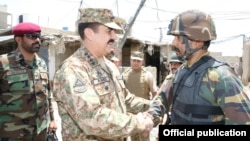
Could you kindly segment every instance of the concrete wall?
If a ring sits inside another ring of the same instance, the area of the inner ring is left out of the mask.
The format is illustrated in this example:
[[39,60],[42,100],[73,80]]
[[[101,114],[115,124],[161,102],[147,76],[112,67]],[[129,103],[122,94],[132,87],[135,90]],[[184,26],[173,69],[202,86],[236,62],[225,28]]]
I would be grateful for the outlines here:
[[250,78],[250,40],[249,40],[244,44],[243,49],[243,55],[242,59],[243,61],[243,65],[242,63],[243,69],[242,80],[244,85],[247,86],[249,84]]
[[210,52],[210,55],[217,59],[228,63],[229,65],[235,69],[236,73],[240,76],[242,75],[240,71],[240,57],[238,56],[222,56],[222,53],[220,52]]

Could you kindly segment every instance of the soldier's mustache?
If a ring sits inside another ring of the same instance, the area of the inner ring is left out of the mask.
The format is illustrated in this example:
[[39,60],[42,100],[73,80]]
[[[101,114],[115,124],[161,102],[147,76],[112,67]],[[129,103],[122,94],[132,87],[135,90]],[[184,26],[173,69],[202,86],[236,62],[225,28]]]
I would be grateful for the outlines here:
[[32,43],[32,45],[36,45],[36,44],[40,46],[40,42],[34,42],[36,43]]

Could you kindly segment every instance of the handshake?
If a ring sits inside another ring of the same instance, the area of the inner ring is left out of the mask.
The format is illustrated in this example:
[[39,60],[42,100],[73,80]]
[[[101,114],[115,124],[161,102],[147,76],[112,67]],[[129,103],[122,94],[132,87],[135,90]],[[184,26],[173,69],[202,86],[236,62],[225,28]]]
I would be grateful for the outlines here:
[[153,129],[154,125],[153,119],[152,115],[151,115],[147,112],[143,112],[142,114],[141,112],[136,115],[138,123],[139,123],[139,127],[143,132],[142,131],[142,136],[146,137],[149,136],[151,130]]

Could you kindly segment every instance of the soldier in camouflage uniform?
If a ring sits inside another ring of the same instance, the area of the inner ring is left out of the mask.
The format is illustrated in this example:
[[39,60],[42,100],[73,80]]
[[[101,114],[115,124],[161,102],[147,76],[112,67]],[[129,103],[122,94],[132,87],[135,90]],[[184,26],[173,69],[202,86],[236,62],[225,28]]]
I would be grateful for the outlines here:
[[[134,51],[131,53],[130,62],[130,67],[123,71],[122,75],[126,88],[128,88],[128,90],[137,96],[149,100],[157,94],[158,86],[157,88],[156,83],[152,73],[144,68],[143,64],[144,62],[144,53],[139,51]],[[135,134],[131,136],[131,141],[141,141],[139,140],[145,141],[149,141],[150,139],[150,137],[144,137],[140,134]]]
[[[50,132],[56,128],[55,122],[53,119],[53,109],[50,105],[52,95],[50,95],[49,77],[48,76],[47,67],[44,60],[41,59],[36,53],[40,48],[40,35],[41,30],[39,26],[35,24],[31,23],[21,23],[13,28],[12,33],[14,34],[14,38],[18,46],[16,50],[6,54],[0,55],[0,141],[45,141],[46,139],[47,128],[49,127]],[[53,121],[50,123],[51,118]]]
[[162,84],[157,93],[157,95],[155,99],[160,101],[164,106],[165,110],[166,108],[167,113],[163,113],[166,114],[163,119],[162,124],[169,124],[165,122],[170,122],[170,119],[171,113],[169,108],[171,107],[171,103],[172,95],[167,95],[169,94],[168,90],[170,89],[168,88],[172,86],[172,79],[174,78],[175,74],[175,73],[180,66],[184,63],[184,61],[181,57],[177,56],[175,52],[173,52],[169,61],[171,73],[165,77],[165,78]]
[[[117,30],[121,30],[121,28],[113,22],[113,18],[112,11],[105,9],[86,8],[84,9],[80,9],[80,18],[78,21],[78,32],[82,40],[82,46],[72,55],[61,64],[54,77],[53,86],[53,91],[58,104],[58,108],[62,121],[62,135],[64,141],[124,141],[126,137],[133,133],[145,133],[145,137],[153,127],[153,122],[150,116],[145,113],[140,113],[138,112],[148,110],[150,101],[137,97],[129,92],[125,87],[120,73],[117,66],[105,57],[111,50],[114,43],[117,38],[115,31]],[[138,113],[136,115],[128,113]]]
[[[227,65],[227,63],[219,61],[210,56],[208,50],[211,40],[216,39],[215,25],[210,15],[198,10],[188,10],[176,16],[171,22],[169,26],[168,35],[173,35],[174,37],[172,44],[178,56],[183,57],[186,61],[185,65],[181,66],[177,71],[175,76],[172,82],[172,86],[169,87],[166,92],[173,95],[171,100],[173,105],[171,112],[171,124],[219,124],[223,125],[250,124],[250,100],[242,83],[230,66]],[[162,115],[161,111],[165,111],[156,107],[161,102],[155,101],[151,108],[155,117]]]

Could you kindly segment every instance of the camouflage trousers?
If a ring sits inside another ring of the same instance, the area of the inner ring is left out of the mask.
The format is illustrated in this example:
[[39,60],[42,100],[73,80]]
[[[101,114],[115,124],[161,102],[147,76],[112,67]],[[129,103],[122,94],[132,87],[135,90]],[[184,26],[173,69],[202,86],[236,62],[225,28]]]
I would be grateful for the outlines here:
[[47,129],[43,130],[40,134],[29,137],[25,137],[18,139],[3,138],[0,137],[0,141],[46,141],[47,130],[45,130]]

